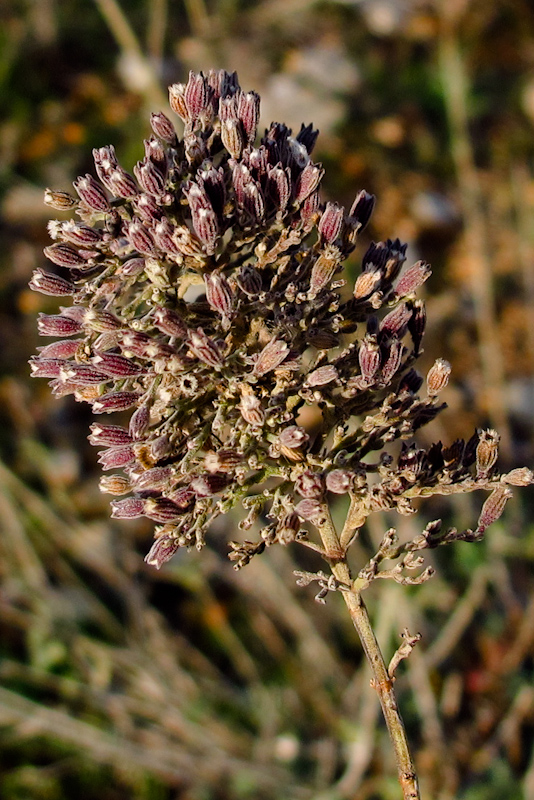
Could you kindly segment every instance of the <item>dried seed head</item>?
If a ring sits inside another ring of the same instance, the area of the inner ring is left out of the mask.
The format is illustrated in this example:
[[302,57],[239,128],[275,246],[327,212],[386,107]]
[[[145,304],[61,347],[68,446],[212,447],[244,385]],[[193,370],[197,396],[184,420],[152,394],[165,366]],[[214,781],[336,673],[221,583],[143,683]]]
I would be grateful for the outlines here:
[[302,497],[316,499],[320,498],[324,492],[324,480],[321,474],[314,472],[310,470],[306,470],[297,477],[295,481],[295,489]]
[[441,358],[436,360],[434,364],[430,369],[427,375],[427,390],[429,397],[436,397],[448,384],[451,372],[451,366],[449,362]]
[[101,492],[118,496],[126,494],[131,491],[131,485],[128,479],[124,476],[117,474],[106,476],[102,476],[99,483],[99,487]]
[[344,494],[350,491],[354,483],[354,474],[347,470],[339,469],[335,469],[326,474],[326,487],[328,491],[337,494]]
[[300,530],[300,522],[299,517],[295,512],[291,512],[284,515],[279,521],[276,531],[277,541],[281,544],[285,546],[289,544],[295,540]]
[[265,414],[261,402],[254,394],[252,389],[246,384],[241,384],[241,392],[242,396],[240,406],[240,411],[244,420],[254,428],[259,428],[263,427],[265,420]]
[[309,294],[310,298],[314,298],[322,289],[326,288],[331,281],[340,263],[341,255],[337,248],[331,247],[327,247],[318,257],[313,266],[310,281],[310,287]]
[[44,200],[45,204],[57,210],[65,211],[70,210],[77,206],[78,202],[73,196],[66,192],[56,191],[46,188],[44,195]]
[[305,385],[312,387],[324,386],[338,380],[338,372],[335,366],[331,365],[326,365],[316,369],[307,375]]
[[499,433],[492,429],[479,431],[479,440],[476,449],[476,474],[477,480],[485,480],[489,477],[498,457],[498,446],[500,439]]
[[360,274],[356,280],[354,287],[353,294],[356,300],[362,300],[366,299],[379,289],[382,281],[382,271],[378,268],[366,270]]
[[534,481],[534,474],[529,468],[524,467],[522,468],[517,468],[504,475],[501,480],[505,483],[517,486],[524,486],[532,484]]
[[169,86],[169,103],[173,111],[185,122],[189,121],[189,114],[185,100],[185,84],[179,83]]

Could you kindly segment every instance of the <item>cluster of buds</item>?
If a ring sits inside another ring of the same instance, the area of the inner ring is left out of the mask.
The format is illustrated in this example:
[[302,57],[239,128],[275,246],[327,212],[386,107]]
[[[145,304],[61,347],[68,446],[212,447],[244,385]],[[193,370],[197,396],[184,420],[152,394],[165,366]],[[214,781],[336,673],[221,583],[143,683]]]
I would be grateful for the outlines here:
[[[413,442],[414,433],[444,407],[437,398],[449,381],[449,363],[439,358],[424,380],[413,367],[420,354],[426,318],[423,302],[414,296],[431,272],[424,261],[403,269],[407,247],[398,240],[373,243],[363,256],[361,271],[351,289],[339,274],[371,215],[375,197],[361,190],[349,209],[320,199],[321,165],[311,159],[318,131],[304,124],[296,135],[282,123],[273,123],[258,142],[259,96],[241,89],[235,74],[213,70],[206,75],[190,73],[188,83],[170,86],[170,105],[184,122],[182,139],[165,113],[151,115],[152,136],[144,142],[145,154],[129,174],[119,163],[112,145],[94,150],[96,176],[81,176],[73,183],[78,196],[47,190],[44,201],[54,209],[76,211],[77,220],[50,222],[51,244],[44,253],[63,273],[36,270],[29,286],[45,294],[73,299],[72,304],[39,316],[39,334],[56,339],[30,361],[33,376],[49,378],[53,393],[89,403],[96,415],[119,414],[117,421],[93,423],[89,441],[102,449],[99,459],[106,474],[100,488],[113,495],[113,518],[146,517],[156,522],[155,541],[146,559],[158,568],[181,547],[202,547],[212,519],[241,503],[247,512],[242,529],[265,519],[258,542],[232,543],[231,557],[238,568],[271,543],[309,542],[314,527],[322,524],[327,506],[340,494],[351,495],[350,528],[357,531],[369,514],[388,508],[411,514],[413,497],[483,488],[492,492],[475,530],[465,534],[476,538],[501,512],[512,485],[531,482],[529,470],[496,475],[498,436],[492,431],[478,432],[470,442],[419,449]],[[312,429],[303,424],[305,406],[316,410]],[[405,442],[394,459],[387,446],[399,439]]]

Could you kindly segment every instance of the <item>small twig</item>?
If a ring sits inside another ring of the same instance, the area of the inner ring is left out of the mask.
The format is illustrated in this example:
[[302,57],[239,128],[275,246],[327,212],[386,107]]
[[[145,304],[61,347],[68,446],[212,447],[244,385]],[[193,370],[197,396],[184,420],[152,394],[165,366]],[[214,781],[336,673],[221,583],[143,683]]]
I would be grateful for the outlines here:
[[388,673],[392,681],[395,680],[395,673],[401,661],[408,658],[416,644],[419,642],[422,636],[419,632],[414,635],[411,635],[406,627],[401,634],[403,641],[392,657],[388,667]]
[[321,571],[314,573],[296,570],[292,573],[298,577],[297,585],[303,587],[308,586],[312,581],[317,581],[321,589],[315,597],[315,601],[325,605],[327,593],[335,591],[350,592],[352,587],[348,584],[337,580],[333,574],[327,575]]

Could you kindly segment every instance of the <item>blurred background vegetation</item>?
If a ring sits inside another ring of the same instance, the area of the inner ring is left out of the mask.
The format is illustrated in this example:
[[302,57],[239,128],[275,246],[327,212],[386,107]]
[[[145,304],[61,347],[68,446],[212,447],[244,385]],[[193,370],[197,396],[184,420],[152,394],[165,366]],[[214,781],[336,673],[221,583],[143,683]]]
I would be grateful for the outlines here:
[[[166,110],[166,85],[187,79],[188,69],[237,69],[242,87],[261,92],[263,124],[275,119],[296,128],[312,120],[322,131],[314,157],[326,166],[325,197],[349,204],[360,187],[376,193],[379,203],[366,238],[398,237],[409,242],[409,259],[425,258],[435,270],[425,287],[429,324],[422,370],[440,355],[452,362],[455,381],[445,394],[450,408],[429,427],[426,441],[470,436],[475,426],[499,428],[502,468],[534,464],[534,10],[529,0],[337,0],[183,0],[4,0],[0,7],[0,509],[0,779],[3,798],[131,800],[387,800],[399,797],[391,751],[356,637],[337,595],[324,607],[314,604],[312,591],[294,587],[293,568],[320,566],[299,553],[274,548],[237,574],[226,559],[226,540],[235,537],[235,519],[216,529],[204,553],[179,555],[159,573],[142,563],[152,535],[151,524],[109,522],[108,497],[98,494],[96,454],[86,441],[90,413],[68,397],[54,401],[43,381],[29,382],[27,361],[37,345],[35,314],[56,306],[25,288],[33,268],[44,265],[48,211],[41,201],[44,187],[68,190],[74,177],[91,170],[91,147],[113,143],[128,170],[141,155],[150,110]],[[434,553],[438,576],[420,588],[381,585],[368,599],[383,648],[392,653],[403,627],[423,632],[423,641],[399,671],[398,691],[426,798],[476,800],[534,798],[534,492],[523,490],[480,545],[463,544]],[[423,509],[415,518],[376,519],[361,549],[393,525],[406,537],[437,516],[464,528],[475,523],[482,498],[467,497]]]

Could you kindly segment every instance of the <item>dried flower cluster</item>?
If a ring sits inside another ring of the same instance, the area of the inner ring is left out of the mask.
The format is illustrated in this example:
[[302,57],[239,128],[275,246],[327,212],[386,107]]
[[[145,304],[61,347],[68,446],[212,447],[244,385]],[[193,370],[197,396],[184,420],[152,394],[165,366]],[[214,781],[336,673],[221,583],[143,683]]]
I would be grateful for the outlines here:
[[[299,541],[331,558],[340,558],[369,514],[390,508],[409,515],[414,497],[484,489],[491,491],[474,531],[442,531],[437,521],[409,544],[398,545],[394,531],[388,531],[379,550],[358,576],[361,584],[380,576],[411,583],[428,578],[429,570],[409,579],[405,573],[421,564],[414,552],[456,539],[477,540],[500,514],[513,486],[532,482],[531,472],[521,468],[501,477],[495,471],[499,436],[492,430],[477,432],[470,441],[421,449],[413,443],[413,434],[445,407],[437,398],[449,380],[450,364],[439,358],[424,379],[414,370],[425,327],[425,305],[414,294],[431,273],[423,261],[404,269],[406,245],[397,240],[371,244],[363,257],[361,271],[350,291],[340,273],[373,209],[374,197],[361,190],[348,212],[335,202],[322,203],[318,192],[324,169],[310,158],[318,132],[305,125],[295,137],[284,124],[274,123],[257,144],[259,95],[241,90],[235,74],[211,70],[208,75],[190,73],[188,83],[170,86],[170,105],[186,124],[180,140],[170,119],[162,113],[151,115],[153,136],[145,141],[145,156],[129,175],[118,162],[112,145],[94,150],[97,179],[88,173],[73,182],[78,196],[47,190],[45,200],[53,209],[73,209],[80,220],[52,221],[46,257],[66,271],[62,276],[37,269],[29,286],[45,294],[72,297],[74,304],[39,318],[39,334],[57,338],[30,361],[33,376],[49,378],[53,393],[90,403],[96,415],[130,411],[129,426],[97,421],[91,427],[90,443],[103,448],[99,458],[104,470],[117,470],[101,479],[101,489],[114,495],[112,516],[119,518],[147,517],[159,524],[147,561],[159,567],[182,546],[202,547],[209,522],[241,502],[247,513],[240,526],[246,530],[265,512],[268,522],[257,542],[232,543],[231,558],[239,568],[269,544]],[[337,554],[313,542],[313,529],[324,525],[330,499],[342,493],[351,496],[350,510]],[[303,424],[302,410],[309,405],[316,411],[312,427]],[[388,444],[403,439],[395,457],[388,453]],[[380,570],[383,559],[399,560],[391,570]]]

